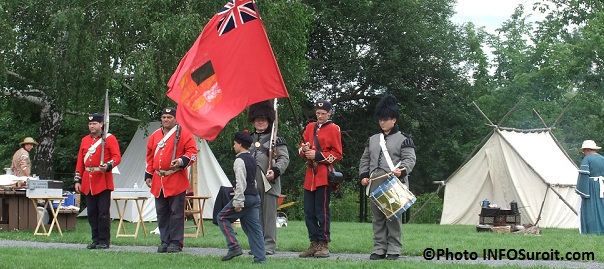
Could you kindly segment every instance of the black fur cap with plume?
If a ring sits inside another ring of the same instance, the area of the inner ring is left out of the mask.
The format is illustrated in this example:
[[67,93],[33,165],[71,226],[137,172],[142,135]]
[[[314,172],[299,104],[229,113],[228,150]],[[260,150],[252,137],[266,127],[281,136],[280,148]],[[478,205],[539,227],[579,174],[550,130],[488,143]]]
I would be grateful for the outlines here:
[[382,97],[382,98],[378,103],[376,106],[375,113],[375,117],[378,119],[390,118],[394,118],[398,119],[400,114],[399,109],[397,102],[397,100],[395,96],[391,94],[387,94]]
[[273,123],[275,119],[275,111],[273,107],[272,102],[269,100],[268,100],[256,103],[249,106],[248,111],[247,117],[249,122],[253,122],[256,118],[264,117],[268,120],[269,124]]

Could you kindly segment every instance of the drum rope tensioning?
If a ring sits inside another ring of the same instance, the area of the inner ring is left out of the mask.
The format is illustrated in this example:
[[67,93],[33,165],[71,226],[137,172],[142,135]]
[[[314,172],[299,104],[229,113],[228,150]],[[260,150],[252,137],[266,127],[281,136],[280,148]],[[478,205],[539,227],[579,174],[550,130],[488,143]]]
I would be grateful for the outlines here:
[[396,177],[392,173],[387,174],[371,179],[371,181],[388,176],[389,177],[386,182],[383,183],[369,195],[372,201],[389,220],[394,220],[400,218],[405,211],[409,209],[412,204],[416,202],[416,198],[406,185],[404,184]]

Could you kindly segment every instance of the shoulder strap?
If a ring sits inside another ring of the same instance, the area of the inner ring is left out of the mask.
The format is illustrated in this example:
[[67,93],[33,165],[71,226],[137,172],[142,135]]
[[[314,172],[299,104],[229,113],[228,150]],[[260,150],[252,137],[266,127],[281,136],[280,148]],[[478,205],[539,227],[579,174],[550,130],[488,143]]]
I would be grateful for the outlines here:
[[[386,144],[383,133],[381,133],[380,136],[380,141],[379,143],[382,150],[382,152],[388,165],[391,170],[392,171],[393,171],[397,168],[394,165],[390,156],[387,149]],[[397,167],[401,165],[400,161],[397,165]]]
[[[318,128],[318,123],[315,123],[314,134],[314,136],[315,146],[318,152],[322,152],[321,147],[319,143],[319,141],[316,133]],[[333,167],[328,164],[324,164],[327,166],[328,170],[329,171],[333,171]]]
[[316,147],[317,151],[322,152],[321,145],[320,147],[319,141],[317,136],[318,124],[319,123],[315,122],[314,130],[313,134],[315,147]]
[[[95,152],[97,147],[101,144],[102,140],[103,139],[100,139],[92,145],[91,146],[88,150],[84,158],[84,163],[86,163],[86,162],[91,155]],[[112,135],[111,133],[107,133],[107,136],[105,137],[108,137]],[[102,162],[104,161],[103,159]]]
[[268,156],[268,154],[269,150],[263,145],[270,140],[270,136],[266,136],[262,138],[262,139],[258,141],[260,144],[261,145],[257,148],[254,146],[253,145],[250,149],[250,152],[256,151],[257,150]]
[[161,147],[162,149],[163,147],[164,146],[166,141],[174,134],[177,129],[177,126],[179,125],[175,125],[160,141],[156,146],[155,152],[154,155],[155,156]]

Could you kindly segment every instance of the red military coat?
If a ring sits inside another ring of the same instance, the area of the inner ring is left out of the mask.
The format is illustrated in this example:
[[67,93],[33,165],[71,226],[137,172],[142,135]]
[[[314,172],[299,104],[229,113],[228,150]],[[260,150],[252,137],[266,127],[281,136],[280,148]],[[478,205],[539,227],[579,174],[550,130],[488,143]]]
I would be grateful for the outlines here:
[[329,184],[327,179],[328,167],[333,167],[333,163],[342,160],[342,148],[340,127],[331,121],[326,121],[316,132],[321,150],[321,152],[316,152],[314,163],[310,160],[307,159],[302,151],[302,144],[309,142],[312,150],[317,150],[314,137],[315,122],[310,123],[307,125],[303,134],[303,140],[299,149],[299,155],[307,160],[307,166],[304,183],[304,189],[311,191],[315,191],[318,186],[325,186]]
[[163,128],[159,128],[149,137],[147,145],[146,162],[146,173],[152,175],[152,181],[151,192],[157,199],[162,189],[164,193],[164,197],[169,197],[177,195],[185,191],[190,188],[190,184],[188,175],[187,168],[195,162],[197,155],[197,150],[196,143],[192,134],[188,131],[181,128],[179,141],[178,142],[175,158],[185,157],[190,160],[186,167],[166,176],[160,176],[156,171],[169,171],[174,149],[174,141],[177,133],[172,134],[165,142],[164,146],[156,151],[158,144],[164,137]]
[[[76,174],[81,175],[81,193],[87,195],[90,193],[96,195],[105,190],[114,190],[113,174],[109,171],[105,172],[94,171],[101,163],[102,143],[97,146],[93,153],[91,153],[87,159],[85,157],[91,146],[101,139],[101,137],[93,138],[90,134],[82,138],[78,154],[78,159],[76,165]],[[116,167],[121,161],[121,155],[118,142],[115,136],[109,134],[106,139],[105,143],[104,160],[104,164],[113,161],[112,167]],[[86,171],[88,167],[92,171]]]

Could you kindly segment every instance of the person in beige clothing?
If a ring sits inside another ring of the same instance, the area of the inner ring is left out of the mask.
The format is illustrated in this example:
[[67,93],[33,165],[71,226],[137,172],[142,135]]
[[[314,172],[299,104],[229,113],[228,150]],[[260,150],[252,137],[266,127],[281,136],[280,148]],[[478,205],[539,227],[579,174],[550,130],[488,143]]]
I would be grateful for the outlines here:
[[19,143],[20,149],[15,152],[12,159],[11,168],[13,175],[21,177],[24,176],[28,177],[31,176],[31,161],[29,157],[29,152],[32,148],[39,144],[31,137],[26,137],[23,141]]

